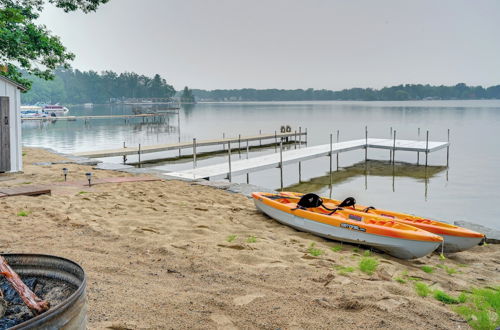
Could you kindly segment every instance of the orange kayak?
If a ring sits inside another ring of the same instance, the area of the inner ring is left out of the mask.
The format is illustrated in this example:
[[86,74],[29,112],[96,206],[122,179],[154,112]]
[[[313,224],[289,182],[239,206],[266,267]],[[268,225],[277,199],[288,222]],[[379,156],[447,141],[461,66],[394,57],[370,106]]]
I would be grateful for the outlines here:
[[[442,222],[422,217],[412,215],[404,213],[386,210],[355,204],[354,206],[344,207],[345,211],[361,212],[391,219],[395,221],[416,227],[443,237],[444,241],[444,252],[450,252],[448,253],[463,251],[471,248],[479,244],[484,238],[484,234],[473,231],[468,229]],[[327,207],[336,207],[343,202],[338,200],[323,198],[324,205]],[[282,192],[283,195],[299,198],[304,194],[291,192]]]
[[352,210],[337,210],[333,213],[323,207],[305,208],[298,207],[295,195],[291,196],[269,193],[256,192],[252,194],[256,207],[264,213],[281,223],[302,231],[309,232],[326,238],[372,246],[393,256],[404,259],[418,258],[433,252],[442,242],[442,237],[409,225],[379,216]]

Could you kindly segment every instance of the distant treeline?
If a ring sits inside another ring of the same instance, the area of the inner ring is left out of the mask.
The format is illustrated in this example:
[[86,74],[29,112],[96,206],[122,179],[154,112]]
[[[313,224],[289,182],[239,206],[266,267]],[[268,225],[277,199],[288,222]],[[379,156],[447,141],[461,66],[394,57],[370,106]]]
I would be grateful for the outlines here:
[[247,89],[213,90],[210,91],[198,89],[191,89],[197,101],[298,101],[321,100],[345,100],[378,101],[437,99],[500,99],[500,85],[484,88],[480,86],[468,86],[463,83],[460,83],[454,86],[436,86],[417,84],[409,84],[389,87],[385,87],[379,90],[370,88],[357,88],[345,89],[340,91],[307,89],[284,90],[284,89]]
[[33,104],[38,102],[45,103],[79,104],[86,103],[106,103],[113,99],[132,98],[169,98],[175,95],[175,90],[172,86],[168,84],[164,78],[157,74],[153,78],[130,72],[118,74],[112,71],[106,71],[99,73],[92,71],[87,72],[69,69],[70,70],[57,70],[55,73],[55,80],[47,81],[34,77],[28,77],[33,80],[32,89],[27,93],[22,95],[22,102],[25,104]]

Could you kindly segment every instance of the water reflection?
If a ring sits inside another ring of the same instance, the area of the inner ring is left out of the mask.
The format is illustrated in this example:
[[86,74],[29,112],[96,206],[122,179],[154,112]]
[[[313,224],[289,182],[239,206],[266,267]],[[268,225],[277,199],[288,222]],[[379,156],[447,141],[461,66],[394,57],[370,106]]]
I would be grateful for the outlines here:
[[402,162],[397,162],[393,163],[389,161],[379,160],[368,160],[359,162],[351,166],[340,168],[336,171],[332,171],[331,173],[320,177],[316,177],[304,182],[297,183],[284,188],[284,190],[295,191],[304,193],[311,192],[319,192],[328,187],[331,192],[333,185],[349,182],[359,177],[364,177],[365,183],[365,190],[368,190],[368,176],[388,177],[392,177],[392,188],[395,192],[395,184],[396,178],[400,177],[411,178],[417,181],[425,184],[425,195],[427,195],[427,188],[429,180],[448,168],[445,166],[425,166]]

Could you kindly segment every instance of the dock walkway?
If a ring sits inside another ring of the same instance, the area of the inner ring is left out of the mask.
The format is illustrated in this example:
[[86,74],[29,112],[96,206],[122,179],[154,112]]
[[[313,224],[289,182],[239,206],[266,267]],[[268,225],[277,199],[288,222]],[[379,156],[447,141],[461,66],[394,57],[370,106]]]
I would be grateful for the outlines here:
[[184,149],[194,149],[198,147],[221,145],[233,144],[234,149],[236,145],[239,147],[247,141],[251,142],[256,141],[260,141],[272,139],[278,140],[277,139],[294,137],[296,139],[301,139],[301,136],[307,136],[307,132],[291,132],[287,133],[283,133],[263,134],[251,136],[243,136],[219,139],[195,140],[192,142],[185,142],[169,144],[163,144],[147,146],[142,146],[93,151],[75,153],[74,155],[79,157],[98,158],[133,155],[160,152]]
[[229,177],[241,174],[259,171],[266,169],[279,167],[284,165],[330,155],[330,147],[333,154],[354,150],[369,148],[385,149],[405,151],[421,152],[428,153],[442,149],[449,146],[449,142],[419,141],[369,138],[367,139],[362,139],[315,146],[292,150],[270,154],[253,158],[235,161],[219,164],[213,165],[182,171],[165,173],[165,175],[186,180],[191,180],[222,177]]
[[84,120],[107,119],[126,119],[137,118],[164,117],[166,113],[156,113],[152,114],[148,114],[126,115],[108,115],[86,116],[62,116],[50,117],[52,116],[44,117],[37,117],[21,118],[22,121],[41,121],[64,120],[72,121],[77,120]]

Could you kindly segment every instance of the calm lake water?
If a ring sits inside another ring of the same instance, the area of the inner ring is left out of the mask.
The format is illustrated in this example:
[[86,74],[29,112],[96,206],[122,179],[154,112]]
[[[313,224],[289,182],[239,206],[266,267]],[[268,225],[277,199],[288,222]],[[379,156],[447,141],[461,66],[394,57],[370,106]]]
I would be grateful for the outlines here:
[[[313,191],[325,196],[331,195],[339,199],[353,195],[360,203],[432,217],[446,221],[465,220],[500,229],[500,169],[500,101],[479,101],[418,101],[396,102],[286,102],[252,103],[206,103],[182,108],[178,119],[176,114],[167,115],[167,120],[161,123],[134,119],[127,122],[122,119],[106,119],[89,121],[60,121],[52,123],[23,122],[23,145],[49,147],[62,152],[72,152],[122,147],[124,141],[129,146],[176,142],[219,137],[258,134],[260,129],[264,133],[273,133],[283,125],[291,125],[293,129],[308,128],[308,146],[329,143],[329,135],[340,129],[340,141],[364,138],[364,126],[368,125],[369,137],[390,138],[390,127],[396,130],[398,139],[425,139],[425,132],[429,129],[431,141],[446,141],[448,127],[451,131],[450,164],[446,169],[446,148],[429,155],[429,167],[416,166],[417,154],[409,152],[396,152],[396,166],[388,164],[389,150],[369,150],[369,162],[365,164],[363,150],[340,154],[340,168],[337,172],[334,159],[333,184],[330,188],[329,161],[327,157],[302,162],[302,183],[298,184],[298,164],[284,166],[284,184],[288,189],[305,192]],[[96,106],[91,109],[71,106],[69,115],[131,114],[134,110],[132,106]],[[250,174],[250,183],[275,189],[280,187],[279,168]],[[193,168],[190,158],[150,165],[168,171]],[[225,154],[198,159],[198,166],[228,161]],[[250,157],[275,152],[275,147],[250,151]],[[238,182],[246,182],[246,174],[232,179]],[[247,157],[243,154],[234,153],[234,159]],[[163,156],[176,156],[176,152],[162,153]],[[111,158],[106,161],[120,162],[122,158]],[[153,158],[153,154],[143,155],[143,160]],[[201,147],[198,152],[211,150]],[[183,150],[183,154],[190,154],[190,150]],[[420,154],[421,163],[425,157]],[[131,155],[128,161],[135,161]]]

